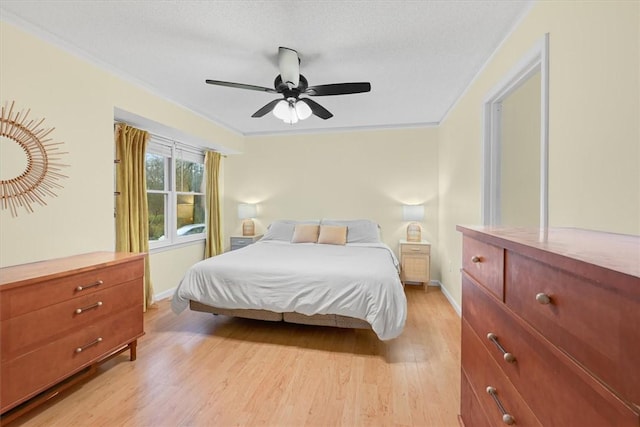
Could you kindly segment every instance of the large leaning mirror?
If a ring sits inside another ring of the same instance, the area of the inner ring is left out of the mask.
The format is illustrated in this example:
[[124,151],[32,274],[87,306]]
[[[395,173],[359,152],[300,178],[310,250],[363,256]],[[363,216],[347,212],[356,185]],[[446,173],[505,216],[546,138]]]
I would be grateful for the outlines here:
[[491,90],[485,99],[483,107],[484,120],[483,149],[483,198],[482,216],[484,225],[503,225],[547,228],[548,224],[548,52],[549,38],[547,33],[505,77],[502,81]]

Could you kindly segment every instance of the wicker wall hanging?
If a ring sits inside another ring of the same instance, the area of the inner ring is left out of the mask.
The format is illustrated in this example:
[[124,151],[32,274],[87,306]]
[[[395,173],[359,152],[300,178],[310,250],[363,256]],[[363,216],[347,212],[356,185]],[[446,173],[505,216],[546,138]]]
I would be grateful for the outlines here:
[[53,190],[63,188],[58,181],[66,176],[60,173],[61,168],[69,166],[59,163],[65,153],[58,150],[63,142],[53,143],[51,138],[46,138],[55,128],[47,129],[41,126],[45,119],[28,119],[30,110],[18,112],[14,112],[14,100],[9,107],[5,104],[2,108],[0,126],[0,137],[8,139],[18,144],[25,152],[27,161],[23,172],[16,176],[6,180],[0,180],[0,203],[2,210],[9,209],[13,217],[17,216],[19,206],[23,207],[29,212],[33,212],[32,204],[46,205],[45,197],[57,197]]

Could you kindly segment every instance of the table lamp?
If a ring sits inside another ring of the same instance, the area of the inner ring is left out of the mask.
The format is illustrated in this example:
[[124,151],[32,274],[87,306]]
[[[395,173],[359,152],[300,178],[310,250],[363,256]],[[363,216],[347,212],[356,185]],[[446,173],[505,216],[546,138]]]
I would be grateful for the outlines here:
[[424,217],[424,205],[403,205],[403,221],[411,221],[407,228],[407,235],[406,240],[409,242],[421,242],[421,227],[418,221],[421,221]]
[[253,236],[255,233],[255,225],[253,220],[257,215],[257,206],[254,204],[238,204],[238,217],[243,220],[242,227],[242,232],[243,236]]

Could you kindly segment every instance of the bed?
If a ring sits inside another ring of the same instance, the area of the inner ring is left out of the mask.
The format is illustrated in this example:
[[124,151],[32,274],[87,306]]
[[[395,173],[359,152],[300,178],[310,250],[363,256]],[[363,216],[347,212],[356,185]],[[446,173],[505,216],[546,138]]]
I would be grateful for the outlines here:
[[178,314],[188,307],[192,310],[256,319],[339,327],[372,329],[381,341],[392,339],[401,334],[406,320],[407,304],[399,273],[398,261],[389,247],[380,241],[378,224],[367,220],[337,221],[324,220],[320,221],[277,221],[271,224],[263,238],[251,245],[198,262],[187,271],[177,288],[172,300],[172,310]]

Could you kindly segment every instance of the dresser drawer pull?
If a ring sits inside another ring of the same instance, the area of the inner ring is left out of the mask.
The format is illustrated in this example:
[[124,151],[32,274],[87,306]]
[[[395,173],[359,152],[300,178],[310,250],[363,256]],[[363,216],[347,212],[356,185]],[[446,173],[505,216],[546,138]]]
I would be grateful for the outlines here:
[[80,314],[90,309],[101,307],[104,304],[100,301],[99,301],[94,304],[81,308],[76,309],[75,312],[76,314]]
[[511,353],[506,351],[503,346],[499,343],[498,338],[494,333],[490,332],[487,335],[487,339],[493,342],[498,349],[503,353],[503,357],[506,362],[511,363],[515,363],[516,359],[514,355]]
[[99,280],[94,283],[87,285],[82,286],[78,286],[76,287],[76,291],[79,292],[86,289],[101,285],[105,282],[101,281],[103,280]]
[[499,399],[497,395],[497,391],[494,387],[488,386],[486,389],[486,391],[493,399],[502,414],[502,420],[505,424],[510,425],[514,425],[515,421],[514,417],[507,413],[507,412]]
[[102,337],[98,337],[97,339],[92,342],[85,345],[81,347],[79,347],[75,349],[75,353],[80,353],[86,349],[103,341],[103,339]]
[[543,293],[538,293],[535,298],[537,302],[543,305],[546,305],[551,303],[551,299],[547,294]]
[[479,255],[475,255],[471,257],[471,262],[474,263],[481,263],[482,261],[482,257],[478,256]]

